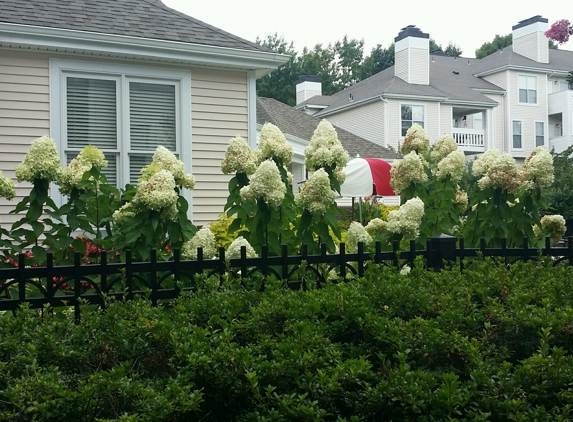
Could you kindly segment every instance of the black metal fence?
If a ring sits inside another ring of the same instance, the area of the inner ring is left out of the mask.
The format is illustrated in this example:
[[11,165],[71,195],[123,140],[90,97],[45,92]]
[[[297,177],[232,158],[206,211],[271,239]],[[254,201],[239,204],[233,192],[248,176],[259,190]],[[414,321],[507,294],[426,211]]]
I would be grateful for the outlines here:
[[40,267],[26,266],[26,256],[20,253],[17,268],[0,268],[0,311],[15,311],[23,302],[34,308],[74,306],[76,319],[80,317],[80,303],[105,306],[105,298],[131,299],[139,295],[147,295],[155,306],[160,301],[177,298],[182,291],[195,290],[200,277],[219,277],[221,283],[231,277],[238,279],[260,275],[262,289],[268,276],[273,276],[284,282],[286,287],[293,289],[304,288],[307,282],[312,281],[319,286],[329,280],[335,281],[348,280],[351,275],[362,277],[369,266],[378,265],[401,267],[405,265],[413,266],[417,257],[423,257],[426,267],[439,271],[446,265],[459,265],[461,272],[469,259],[479,257],[495,257],[505,264],[518,260],[533,260],[545,256],[552,257],[554,265],[573,265],[573,237],[569,237],[565,247],[551,247],[547,238],[545,248],[530,248],[526,238],[521,248],[507,248],[503,239],[499,248],[486,248],[483,240],[480,248],[465,248],[463,239],[442,235],[428,239],[426,250],[416,250],[413,240],[408,251],[400,250],[396,241],[391,251],[383,251],[381,243],[377,242],[373,251],[368,251],[359,243],[357,253],[346,253],[345,245],[341,244],[339,254],[327,254],[325,244],[318,255],[309,255],[304,244],[299,255],[288,255],[285,245],[280,256],[269,256],[267,247],[263,248],[261,257],[247,259],[244,247],[241,258],[226,259],[224,248],[220,249],[218,259],[204,260],[202,250],[198,249],[198,260],[181,260],[180,251],[175,249],[171,261],[158,261],[157,252],[152,250],[150,262],[133,262],[129,250],[126,254],[126,263],[109,263],[106,251],[101,252],[99,264],[82,265],[81,255],[76,252],[74,265],[54,266],[52,254],[47,254],[47,265]]

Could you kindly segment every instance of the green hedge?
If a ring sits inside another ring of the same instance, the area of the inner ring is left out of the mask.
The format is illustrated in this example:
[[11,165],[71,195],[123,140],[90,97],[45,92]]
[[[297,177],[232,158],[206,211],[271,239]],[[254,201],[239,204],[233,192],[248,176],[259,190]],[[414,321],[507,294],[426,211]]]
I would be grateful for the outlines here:
[[0,316],[0,420],[23,421],[422,421],[452,420],[487,421],[551,421],[572,419],[573,387],[573,268],[552,268],[549,263],[514,264],[510,269],[487,262],[474,262],[463,275],[457,270],[436,273],[414,268],[406,277],[388,268],[371,268],[363,279],[304,292],[285,289],[271,280],[260,294],[258,280],[251,280],[251,285],[221,287],[216,279],[205,279],[200,290],[156,309],[144,300],[110,304],[108,312],[92,312],[83,308],[81,322],[74,325],[71,314],[43,312],[42,316],[28,309]]

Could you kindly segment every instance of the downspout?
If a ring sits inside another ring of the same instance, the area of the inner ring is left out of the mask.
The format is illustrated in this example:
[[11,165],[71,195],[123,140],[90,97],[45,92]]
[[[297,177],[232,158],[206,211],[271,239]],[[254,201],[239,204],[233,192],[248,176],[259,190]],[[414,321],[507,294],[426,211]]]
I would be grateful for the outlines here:
[[384,110],[384,141],[383,143],[386,148],[388,147],[389,127],[388,128],[389,122],[389,104],[387,100],[382,96],[380,96],[380,100],[384,102],[385,103]]

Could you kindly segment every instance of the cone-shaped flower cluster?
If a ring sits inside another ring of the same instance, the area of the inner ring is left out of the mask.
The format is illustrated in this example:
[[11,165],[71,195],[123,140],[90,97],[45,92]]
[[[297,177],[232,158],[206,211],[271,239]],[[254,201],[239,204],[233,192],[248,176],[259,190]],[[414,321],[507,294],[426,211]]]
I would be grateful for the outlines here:
[[450,153],[445,157],[439,161],[437,169],[436,176],[440,179],[444,179],[448,177],[452,180],[459,181],[461,178],[465,168],[465,154],[461,151],[456,150]]
[[414,123],[408,130],[404,139],[404,142],[401,144],[400,149],[401,154],[406,155],[413,151],[417,152],[419,154],[426,154],[429,150],[430,145],[429,140],[423,128],[419,124]]
[[315,171],[321,168],[329,168],[334,170],[334,175],[340,184],[345,180],[345,174],[341,171],[347,164],[349,157],[339,140],[334,128],[327,120],[322,120],[317,127],[310,141],[309,145],[304,149],[305,159],[305,166],[311,171]]
[[423,183],[427,181],[428,177],[425,171],[422,159],[415,151],[412,151],[404,156],[402,160],[392,166],[391,171],[391,180],[390,182],[392,189],[398,193],[407,188],[413,183]]
[[328,207],[335,201],[335,193],[330,186],[330,180],[328,174],[324,169],[320,168],[312,174],[304,184],[299,194],[296,195],[295,200],[296,204],[305,208],[311,213],[314,214],[323,215]]
[[257,157],[260,161],[271,159],[282,165],[287,165],[291,163],[293,155],[293,149],[286,139],[284,135],[277,126],[267,122],[263,126],[261,130],[258,148],[259,153]]
[[15,186],[13,180],[4,176],[1,170],[0,171],[0,197],[4,197],[9,200],[13,199],[15,195]]
[[365,246],[369,244],[373,241],[372,237],[366,230],[361,223],[355,221],[350,224],[348,231],[348,248],[349,252],[356,252],[358,248],[358,243],[362,242]]
[[21,164],[17,166],[15,171],[18,181],[24,181],[33,182],[38,179],[44,180],[50,182],[56,182],[60,180],[62,170],[59,156],[54,141],[50,138],[45,136],[40,138],[35,139],[32,143],[29,150]]
[[88,144],[80,153],[77,157],[73,159],[67,167],[63,169],[59,185],[60,192],[64,195],[68,195],[73,189],[78,187],[78,184],[82,179],[85,172],[89,171],[95,166],[100,168],[108,166],[108,162],[105,159],[103,152],[96,147]]
[[424,203],[417,197],[416,197],[409,200],[397,210],[390,211],[388,215],[387,230],[393,233],[401,234],[407,239],[414,239],[419,236],[419,230],[423,215],[424,215]]
[[249,175],[254,173],[257,167],[256,159],[254,154],[246,140],[240,136],[236,136],[230,140],[229,144],[226,151],[225,156],[221,163],[221,169],[224,174],[239,173],[244,173]]
[[550,187],[554,181],[554,175],[553,158],[549,151],[544,147],[541,146],[534,149],[530,155],[525,161],[522,167],[522,173],[523,181],[527,190]]
[[260,199],[270,205],[279,205],[285,197],[286,187],[282,181],[280,173],[278,168],[274,161],[269,159],[261,163],[253,175],[248,186],[241,188],[240,194],[242,199],[247,201]]
[[175,180],[171,172],[167,170],[161,170],[151,175],[147,180],[140,180],[136,193],[132,202],[133,207],[137,210],[153,210],[161,213],[162,217],[168,220],[173,219],[177,213],[177,204],[178,196],[175,190]]
[[143,176],[139,180],[139,182],[145,181],[161,170],[165,170],[171,173],[175,181],[175,185],[178,186],[189,189],[194,189],[195,183],[194,177],[190,174],[186,174],[184,163],[176,157],[173,153],[163,146],[158,146],[153,156],[153,159],[151,164],[142,169]]
[[256,251],[254,249],[250,244],[243,236],[238,236],[229,246],[227,252],[226,257],[230,259],[233,258],[241,258],[241,249],[244,245],[246,249],[246,254],[247,258],[252,258],[257,257]]
[[209,228],[206,227],[201,229],[188,241],[184,244],[181,250],[182,257],[186,259],[197,259],[197,248],[203,248],[203,259],[211,259],[215,257],[217,252],[216,245],[216,238]]
[[536,224],[533,228],[534,234],[539,237],[542,233],[542,232],[548,235],[551,239],[553,245],[559,242],[562,237],[566,231],[566,223],[564,217],[560,215],[544,215],[541,220],[541,230]]
[[439,138],[433,146],[430,153],[430,157],[431,161],[436,163],[440,161],[451,153],[457,150],[457,146],[456,142],[453,137],[448,135],[444,135]]

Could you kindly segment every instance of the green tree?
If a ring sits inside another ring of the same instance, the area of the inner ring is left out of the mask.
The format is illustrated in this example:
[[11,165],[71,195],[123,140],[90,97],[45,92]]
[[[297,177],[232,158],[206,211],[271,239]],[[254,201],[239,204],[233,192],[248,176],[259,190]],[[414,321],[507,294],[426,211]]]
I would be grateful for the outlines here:
[[462,51],[460,47],[457,45],[450,42],[444,51],[445,55],[447,56],[454,57],[458,57],[462,55]]
[[[486,42],[479,48],[475,52],[476,58],[479,59],[483,58],[512,44],[512,33],[505,36],[501,36],[496,34],[494,38],[491,42]],[[559,47],[553,40],[549,40],[549,48],[556,49]]]
[[363,64],[361,74],[361,80],[369,77],[385,69],[394,65],[394,56],[395,52],[394,43],[391,43],[388,47],[384,48],[379,44],[371,50],[370,55],[365,58]]
[[[331,95],[341,90],[337,86],[339,85],[337,71],[336,56],[332,43],[325,47],[321,44],[316,44],[313,49],[304,48],[302,53],[298,58],[296,64],[300,74],[317,75],[320,77],[322,84],[322,91],[323,95]],[[293,93],[294,95],[294,86]]]
[[337,41],[334,45],[333,50],[336,57],[338,78],[335,83],[337,89],[340,90],[352,85],[361,80],[361,70],[364,58],[363,56],[364,40],[350,39],[345,35],[342,40]]
[[282,35],[280,36],[276,33],[268,36],[263,40],[257,38],[256,42],[261,45],[279,53],[289,55],[292,57],[286,64],[267,75],[257,80],[257,95],[263,97],[273,98],[286,104],[294,106],[296,102],[296,93],[295,88],[296,82],[301,72],[299,70],[299,63],[297,59],[297,53],[292,42],[289,44]]

